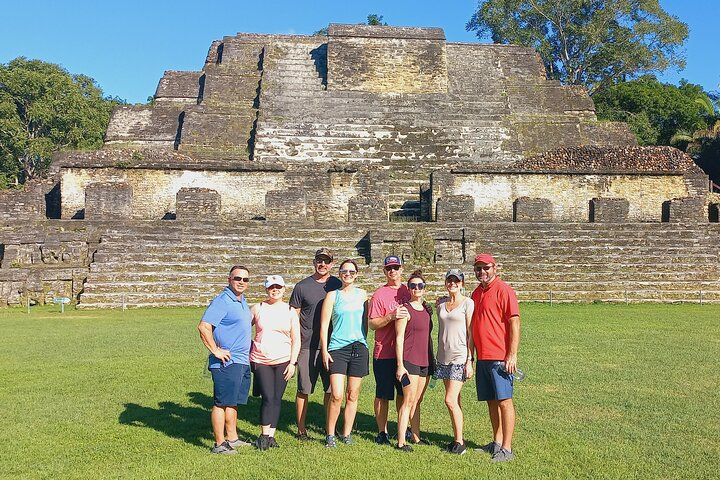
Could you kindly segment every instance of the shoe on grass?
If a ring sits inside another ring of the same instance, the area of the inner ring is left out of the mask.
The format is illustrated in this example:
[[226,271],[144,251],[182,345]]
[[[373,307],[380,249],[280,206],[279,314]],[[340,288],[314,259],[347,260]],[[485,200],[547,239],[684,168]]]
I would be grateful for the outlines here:
[[501,449],[501,445],[496,442],[492,441],[492,442],[475,449],[475,451],[488,453],[492,455],[494,455]]
[[512,452],[501,447],[499,451],[492,456],[491,461],[496,463],[500,462],[504,462],[513,460],[514,456]]
[[211,449],[211,453],[215,454],[228,455],[238,453],[230,445],[228,441],[225,441],[218,445],[217,444]]
[[335,448],[337,445],[336,440],[334,435],[327,435],[326,438],[325,443],[325,447],[328,448]]
[[255,445],[258,450],[264,451],[268,450],[269,447],[270,449],[270,437],[264,434],[259,436],[255,442]]
[[467,449],[465,445],[457,442],[454,442],[454,444],[451,450],[449,451],[451,454],[462,455],[466,453]]
[[390,441],[389,436],[387,432],[379,432],[375,439],[375,443],[381,445],[390,445]]
[[242,447],[250,446],[251,444],[252,443],[239,439],[241,438],[238,438],[234,440],[228,440],[227,443],[234,449],[236,449]]
[[413,452],[413,448],[408,444],[401,445],[403,446],[397,445],[395,448],[396,450],[404,452]]
[[311,441],[311,439],[307,433],[308,432],[298,432],[295,436],[296,439],[302,442],[306,442]]
[[432,445],[427,439],[421,437],[416,441],[410,440],[412,444],[417,445],[423,445],[427,446]]
[[269,437],[268,443],[269,447],[270,448],[278,448],[280,447],[276,440],[274,436]]
[[353,441],[350,433],[346,436],[342,435],[338,435],[339,440],[344,444],[349,445],[353,444]]
[[444,451],[448,452],[452,452],[452,451],[454,447],[457,442],[453,441],[449,443],[448,443],[445,448]]

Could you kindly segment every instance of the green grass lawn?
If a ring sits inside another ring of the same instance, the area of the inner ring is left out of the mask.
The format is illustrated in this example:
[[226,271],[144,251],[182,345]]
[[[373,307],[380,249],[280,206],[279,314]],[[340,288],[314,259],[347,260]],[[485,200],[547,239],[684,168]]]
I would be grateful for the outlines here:
[[[514,444],[516,461],[505,464],[491,464],[487,455],[471,452],[459,458],[440,451],[451,439],[451,429],[441,384],[428,392],[423,404],[422,427],[433,446],[419,447],[410,455],[373,444],[375,429],[372,408],[374,386],[371,374],[364,382],[356,428],[356,444],[327,451],[321,440],[324,421],[319,391],[311,397],[310,430],[316,441],[304,445],[293,439],[295,379],[288,386],[277,438],[282,448],[261,453],[248,446],[234,456],[214,456],[209,453],[212,440],[209,417],[212,387],[196,326],[203,309],[168,309],[113,311],[59,311],[58,307],[34,307],[29,316],[24,309],[0,309],[2,348],[0,352],[0,472],[2,478],[398,478],[474,479],[493,478],[717,478],[720,461],[720,379],[720,305],[545,305],[523,304],[520,362],[528,377],[516,386],[518,421]],[[470,380],[463,390],[467,444],[473,447],[491,440],[486,405],[474,400],[474,382]],[[240,408],[240,437],[257,437],[259,400],[253,397],[247,406]]]

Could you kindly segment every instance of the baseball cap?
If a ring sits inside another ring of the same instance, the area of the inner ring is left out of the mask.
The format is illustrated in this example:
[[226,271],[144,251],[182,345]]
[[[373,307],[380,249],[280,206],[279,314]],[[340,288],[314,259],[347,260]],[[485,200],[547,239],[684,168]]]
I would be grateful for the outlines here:
[[264,284],[265,288],[269,288],[270,286],[275,285],[285,286],[285,283],[283,277],[279,275],[270,275],[266,277]]
[[328,258],[332,263],[333,259],[333,255],[331,251],[328,248],[322,247],[315,252],[315,258],[317,258],[323,256]]
[[496,261],[495,260],[490,254],[484,253],[482,254],[478,254],[475,258],[474,260],[474,264],[481,263],[496,265]]
[[463,272],[459,269],[450,269],[446,272],[445,279],[447,279],[453,276],[457,278],[462,281],[464,281],[464,276]]
[[384,266],[389,266],[396,265],[400,266],[402,265],[401,261],[399,257],[394,255],[390,255],[385,257],[384,262]]

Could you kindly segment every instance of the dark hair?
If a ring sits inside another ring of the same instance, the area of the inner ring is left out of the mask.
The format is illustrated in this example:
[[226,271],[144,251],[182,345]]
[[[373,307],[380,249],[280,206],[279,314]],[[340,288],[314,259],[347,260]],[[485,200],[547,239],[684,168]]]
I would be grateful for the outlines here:
[[339,266],[339,269],[342,269],[342,266],[347,263],[351,263],[355,268],[356,271],[360,271],[359,270],[357,263],[354,260],[350,259],[346,259],[341,262]]
[[230,270],[229,272],[229,276],[231,276],[233,271],[237,269],[241,269],[247,271],[249,274],[249,269],[246,267],[242,265],[233,265]]
[[[411,273],[408,279],[408,285],[414,279],[419,279],[427,285],[426,281],[422,275],[421,269],[417,269]],[[424,308],[432,318],[432,308],[423,298],[422,304],[423,308]]]

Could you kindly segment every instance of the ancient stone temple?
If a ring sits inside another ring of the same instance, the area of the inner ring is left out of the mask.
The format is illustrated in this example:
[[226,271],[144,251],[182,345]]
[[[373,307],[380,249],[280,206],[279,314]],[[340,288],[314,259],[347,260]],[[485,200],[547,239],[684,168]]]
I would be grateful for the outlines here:
[[310,273],[312,253],[320,246],[331,246],[338,257],[359,259],[365,266],[362,281],[370,289],[382,281],[379,263],[388,252],[402,255],[409,267],[423,266],[440,294],[443,270],[458,266],[469,271],[475,251],[491,251],[500,259],[502,276],[514,285],[522,299],[541,301],[720,301],[720,280],[717,199],[708,193],[708,179],[686,154],[668,147],[639,147],[625,124],[598,122],[587,91],[546,79],[541,60],[535,51],[518,46],[448,43],[441,29],[331,24],[326,37],[240,34],[212,42],[202,70],[194,72],[167,71],[159,83],[152,106],[120,106],[113,112],[103,149],[95,152],[68,152],[55,157],[50,179],[27,186],[26,191],[1,194],[0,215],[0,302],[10,304],[69,296],[82,306],[203,305],[220,288],[231,263],[246,264],[257,281],[251,296],[262,296],[261,278],[268,273],[281,273],[292,284]]

